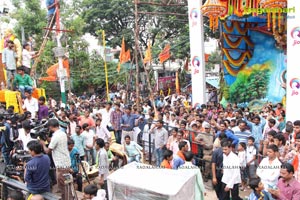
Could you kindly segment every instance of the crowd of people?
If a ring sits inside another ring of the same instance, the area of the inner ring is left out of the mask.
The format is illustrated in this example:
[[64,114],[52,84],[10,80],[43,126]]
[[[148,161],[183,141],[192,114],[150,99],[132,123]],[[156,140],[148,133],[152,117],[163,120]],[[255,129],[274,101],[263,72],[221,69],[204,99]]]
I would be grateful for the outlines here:
[[[211,179],[218,199],[239,199],[239,191],[253,190],[248,199],[300,199],[299,167],[300,129],[300,121],[290,122],[285,122],[285,111],[281,102],[275,105],[268,103],[259,111],[252,111],[248,108],[240,108],[235,104],[229,104],[225,107],[220,104],[209,103],[201,105],[191,106],[191,100],[189,95],[178,95],[162,96],[156,93],[154,103],[148,99],[141,99],[141,106],[136,105],[133,101],[131,105],[125,104],[120,94],[111,95],[111,101],[104,102],[95,95],[89,96],[85,93],[81,96],[69,95],[68,104],[58,103],[50,97],[47,103],[44,97],[37,99],[32,97],[30,91],[24,90],[24,116],[16,118],[3,118],[7,115],[0,115],[2,130],[1,138],[2,154],[5,164],[11,164],[11,154],[19,148],[29,151],[32,158],[26,165],[23,180],[31,194],[39,194],[51,191],[51,186],[57,183],[61,194],[65,196],[64,185],[64,174],[71,172],[79,191],[83,190],[82,177],[79,167],[79,161],[85,161],[99,168],[99,177],[95,179],[96,187],[101,188],[107,191],[107,176],[119,167],[130,162],[155,161],[155,166],[171,169],[179,169],[185,166],[193,156],[193,166],[198,166],[201,170],[201,186],[205,182]],[[38,125],[33,125],[36,120],[46,121],[51,134],[47,134],[46,141],[32,134],[32,129]],[[109,147],[115,143],[123,149],[124,156]],[[17,135],[14,130],[15,124],[22,124],[17,129]],[[13,108],[9,107],[7,113],[13,114]]]

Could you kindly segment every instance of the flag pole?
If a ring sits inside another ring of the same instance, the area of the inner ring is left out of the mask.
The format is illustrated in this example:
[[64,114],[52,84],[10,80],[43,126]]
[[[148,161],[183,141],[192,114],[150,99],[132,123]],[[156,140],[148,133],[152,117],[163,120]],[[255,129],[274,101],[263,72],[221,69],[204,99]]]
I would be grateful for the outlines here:
[[105,50],[106,46],[105,39],[105,32],[106,31],[102,30],[102,35],[104,54],[103,58],[104,62],[105,75],[106,81],[106,88],[107,100],[110,101],[109,95],[109,91],[108,78],[107,66],[106,59],[106,54]]

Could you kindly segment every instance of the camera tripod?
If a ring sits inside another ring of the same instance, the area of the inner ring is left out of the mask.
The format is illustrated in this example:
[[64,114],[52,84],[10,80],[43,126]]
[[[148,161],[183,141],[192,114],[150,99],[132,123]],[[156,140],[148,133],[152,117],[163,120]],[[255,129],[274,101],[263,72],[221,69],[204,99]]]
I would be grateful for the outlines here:
[[81,167],[83,172],[86,179],[89,184],[90,184],[89,178],[85,168],[82,163],[80,157],[80,155],[79,154],[75,154],[77,162],[78,168],[79,170],[79,164]]
[[71,174],[67,173],[69,174],[65,174],[63,175],[65,178],[65,182],[64,180],[65,187],[64,185],[66,193],[65,194],[65,199],[63,200],[78,200],[78,199],[75,189],[73,182],[73,178]]

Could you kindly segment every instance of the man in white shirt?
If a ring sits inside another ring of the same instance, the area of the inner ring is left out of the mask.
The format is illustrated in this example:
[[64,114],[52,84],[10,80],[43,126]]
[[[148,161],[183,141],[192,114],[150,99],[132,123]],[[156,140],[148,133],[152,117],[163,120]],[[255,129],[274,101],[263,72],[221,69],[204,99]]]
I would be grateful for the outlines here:
[[232,152],[232,145],[230,141],[225,141],[221,143],[221,144],[223,151],[223,167],[222,186],[221,194],[220,195],[220,199],[225,200],[229,200],[230,198],[230,191],[231,193],[232,199],[237,200],[241,200],[243,199],[239,197],[239,184],[241,183],[240,164],[238,156]]
[[100,138],[104,140],[104,142],[110,142],[111,140],[111,135],[107,128],[107,127],[102,125],[101,119],[97,119],[96,122],[96,134],[97,138]]
[[31,119],[35,119],[36,118],[39,107],[38,100],[36,98],[32,97],[32,95],[29,91],[25,90],[24,94],[26,98],[24,101],[23,108],[24,109],[25,109],[31,113]]
[[30,75],[31,63],[31,59],[33,59],[37,57],[38,57],[38,53],[37,55],[36,52],[30,51],[30,45],[27,43],[23,45],[22,58],[22,65],[25,66],[25,73],[29,75]]
[[111,125],[110,120],[112,111],[113,111],[111,107],[112,107],[112,103],[111,102],[107,102],[107,103],[105,107],[106,108],[101,109],[96,113],[101,115],[102,123],[102,125],[105,126],[111,127]]
[[190,147],[190,143],[189,141],[182,138],[183,136],[182,132],[181,131],[177,132],[176,139],[176,140],[172,142],[170,146],[170,150],[173,151],[173,155],[176,155],[178,153],[179,149],[179,142],[184,141],[186,141],[188,146],[188,151],[192,150],[191,149]]
[[280,176],[281,163],[278,158],[277,159],[276,153],[278,153],[278,148],[276,145],[272,144],[267,147],[267,153],[268,157],[264,158],[259,165],[256,171],[257,176],[259,176],[260,177],[266,191],[270,188],[272,189],[273,187],[277,185],[278,181],[278,177]]
[[[109,163],[108,156],[107,152],[104,147],[105,147],[105,143],[103,139],[99,138],[96,141],[96,149],[98,152],[97,154],[99,170],[99,181],[98,183],[101,187],[102,190],[103,188],[106,192],[106,198],[108,198],[108,197],[107,178],[109,174]],[[98,181],[97,178],[96,180]]]
[[59,188],[61,195],[62,193],[62,199],[65,199],[65,196],[71,196],[70,191],[66,191],[64,174],[68,174],[70,172],[71,162],[70,156],[69,154],[67,140],[68,140],[67,135],[66,133],[61,130],[59,124],[58,120],[54,119],[50,119],[48,122],[48,125],[51,132],[53,132],[49,146],[48,145],[48,149],[45,144],[45,141],[40,141],[43,146],[45,153],[49,154],[50,153],[52,152],[52,156],[56,169],[57,178],[58,182],[58,190]]
[[148,112],[150,108],[151,110],[151,108],[146,101],[145,103],[144,101],[143,107],[142,105],[143,110],[143,114],[145,114],[145,119],[149,119],[149,112]]
[[83,131],[84,130],[81,135],[84,137],[85,151],[86,159],[89,163],[90,157],[91,159],[91,163],[89,164],[94,165],[95,163],[95,156],[94,143],[95,135],[94,131],[90,129],[88,124],[86,123],[85,122],[82,126]]
[[248,144],[246,150],[246,156],[247,168],[248,178],[251,179],[255,178],[256,176],[256,168],[255,164],[257,151],[255,145],[255,141],[254,137],[249,137],[248,140]]
[[22,141],[23,150],[28,151],[27,145],[30,141],[35,140],[35,139],[31,137],[30,132],[31,128],[30,121],[26,120],[22,123],[22,128],[18,130],[19,134],[18,141]]

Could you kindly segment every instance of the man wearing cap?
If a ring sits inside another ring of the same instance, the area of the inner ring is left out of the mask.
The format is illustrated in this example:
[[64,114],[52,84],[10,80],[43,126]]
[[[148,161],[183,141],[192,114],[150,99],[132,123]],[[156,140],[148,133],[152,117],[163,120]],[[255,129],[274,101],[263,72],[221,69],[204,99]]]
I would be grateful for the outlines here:
[[206,123],[208,124],[204,124],[204,133],[199,133],[195,139],[196,142],[200,144],[203,148],[203,159],[205,163],[204,175],[204,179],[206,183],[210,174],[210,163],[212,158],[213,142],[213,135],[211,131],[211,128],[210,124]]
[[124,141],[126,135],[129,135],[132,140],[133,138],[133,141],[137,142],[137,137],[134,137],[134,133],[133,128],[138,125],[135,123],[137,119],[141,116],[134,114],[131,113],[132,109],[131,106],[125,106],[124,108],[125,114],[122,115],[120,122],[122,131],[122,136],[121,141],[122,145]]
[[24,92],[25,90],[31,93],[32,92],[32,88],[33,84],[31,77],[27,74],[25,74],[25,70],[24,66],[20,66],[22,67],[17,68],[17,75],[15,77],[14,81],[14,85],[18,88],[22,95],[23,100],[25,97]]

